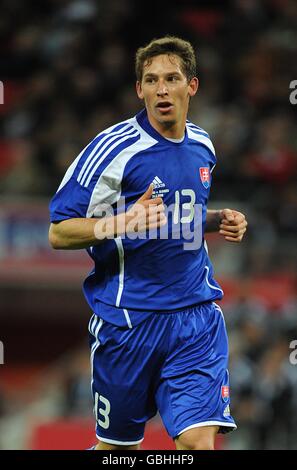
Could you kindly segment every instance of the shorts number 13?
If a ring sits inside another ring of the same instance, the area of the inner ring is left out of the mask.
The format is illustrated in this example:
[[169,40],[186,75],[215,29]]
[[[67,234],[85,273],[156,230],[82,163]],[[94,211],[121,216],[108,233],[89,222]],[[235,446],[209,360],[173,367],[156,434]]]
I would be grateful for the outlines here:
[[[95,395],[95,400],[94,411],[96,419],[96,420],[101,427],[105,429],[108,429],[110,424],[109,415],[111,407],[109,400],[96,392]],[[101,405],[102,403],[104,407],[105,408],[99,408],[99,401]],[[103,420],[101,419],[100,419],[102,416]],[[99,417],[100,414],[100,418]]]

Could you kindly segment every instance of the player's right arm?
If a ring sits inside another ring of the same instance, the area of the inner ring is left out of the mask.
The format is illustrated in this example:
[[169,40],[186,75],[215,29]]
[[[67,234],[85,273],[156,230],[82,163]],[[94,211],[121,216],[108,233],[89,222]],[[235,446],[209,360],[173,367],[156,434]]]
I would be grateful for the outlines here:
[[162,198],[156,198],[152,199],[153,186],[151,184],[148,189],[128,211],[114,216],[103,217],[99,219],[97,218],[73,218],[51,223],[49,231],[49,242],[54,249],[78,249],[87,248],[95,245],[107,239],[112,239],[133,232],[141,232],[159,227],[165,225],[167,221],[164,211],[164,207]]

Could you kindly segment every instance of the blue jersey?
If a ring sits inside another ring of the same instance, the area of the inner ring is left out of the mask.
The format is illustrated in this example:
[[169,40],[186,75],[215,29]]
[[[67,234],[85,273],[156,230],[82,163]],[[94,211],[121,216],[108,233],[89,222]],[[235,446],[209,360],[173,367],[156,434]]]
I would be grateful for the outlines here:
[[[155,312],[178,311],[190,306],[222,298],[223,291],[213,277],[213,269],[210,262],[203,236],[206,219],[206,211],[211,183],[211,172],[216,162],[214,148],[207,133],[199,127],[187,121],[184,139],[180,141],[169,140],[160,135],[149,123],[147,114],[145,109],[134,117],[109,128],[98,135],[80,154],[68,169],[50,205],[51,222],[56,222],[73,218],[100,217],[107,203],[117,211],[120,201],[124,201],[124,209],[136,202],[152,182],[154,186],[154,196],[162,196],[165,206],[174,208],[168,214],[168,238],[163,238],[158,230],[157,237],[131,239],[126,236],[104,241],[86,250],[94,261],[94,268],[84,282],[84,293],[93,312],[106,321],[119,326],[136,325]],[[184,249],[189,240],[188,234],[197,229],[201,231],[201,244],[195,245],[190,249]],[[201,225],[196,227],[190,212],[194,206],[201,208]],[[188,224],[188,230],[183,230]]]

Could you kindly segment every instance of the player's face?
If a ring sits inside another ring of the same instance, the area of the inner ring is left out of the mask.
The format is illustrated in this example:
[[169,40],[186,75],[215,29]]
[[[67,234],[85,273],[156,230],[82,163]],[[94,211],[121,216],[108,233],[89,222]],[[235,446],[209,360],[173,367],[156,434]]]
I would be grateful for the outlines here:
[[179,56],[163,54],[154,57],[148,62],[144,63],[142,82],[136,82],[136,89],[139,98],[144,99],[145,105],[148,113],[148,117],[151,124],[156,130],[162,134],[178,138],[183,136],[189,104],[190,97],[196,94],[198,87],[198,80],[195,76],[189,83],[182,70]]

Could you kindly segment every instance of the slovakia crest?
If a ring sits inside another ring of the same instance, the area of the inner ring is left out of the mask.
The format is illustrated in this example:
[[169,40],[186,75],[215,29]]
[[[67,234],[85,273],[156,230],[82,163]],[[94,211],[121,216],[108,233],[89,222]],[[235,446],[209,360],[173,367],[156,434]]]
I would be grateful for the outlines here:
[[201,182],[202,182],[203,185],[207,190],[210,186],[210,172],[209,167],[200,167],[199,169]]
[[221,389],[221,395],[224,402],[227,402],[229,398],[229,386],[222,386]]

